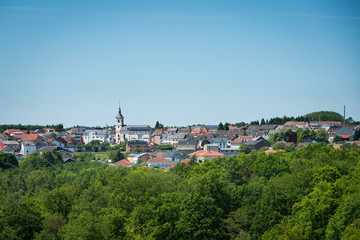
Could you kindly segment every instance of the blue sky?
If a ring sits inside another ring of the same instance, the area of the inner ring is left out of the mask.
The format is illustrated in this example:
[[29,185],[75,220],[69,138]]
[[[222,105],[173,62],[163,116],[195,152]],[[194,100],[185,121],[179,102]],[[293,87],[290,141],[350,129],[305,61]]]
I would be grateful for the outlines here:
[[247,1],[243,0],[141,1],[88,1],[0,0],[0,62],[1,100],[0,124],[53,124],[62,123],[66,126],[80,125],[97,126],[113,125],[120,100],[126,124],[148,124],[153,126],[157,120],[166,125],[217,124],[221,121],[233,123],[243,121],[247,122],[279,116],[298,116],[314,111],[327,110],[342,113],[344,104],[347,108],[347,115],[360,121],[360,1]]

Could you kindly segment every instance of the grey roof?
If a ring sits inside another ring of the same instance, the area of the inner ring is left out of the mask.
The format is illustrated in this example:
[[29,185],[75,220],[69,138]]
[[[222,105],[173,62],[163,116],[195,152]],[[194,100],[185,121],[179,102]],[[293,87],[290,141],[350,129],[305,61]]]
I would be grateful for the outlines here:
[[103,135],[107,134],[107,130],[92,129],[87,129],[86,131],[85,129],[85,134],[92,133],[90,132],[95,132],[96,135]]
[[190,140],[186,139],[184,140],[180,140],[178,141],[178,145],[197,145],[197,140]]
[[218,125],[204,125],[204,127],[210,130],[217,130],[218,129]]
[[5,145],[19,145],[21,144],[16,141],[3,141],[1,142]]
[[210,141],[212,143],[225,143],[229,142],[229,139],[225,138],[211,138]]
[[148,145],[148,142],[139,140],[134,140],[136,141],[130,141],[126,143],[129,145],[137,145],[141,144],[144,145]]
[[185,155],[182,153],[176,150],[170,150],[172,151],[168,151],[163,154],[162,157],[166,158],[170,160],[176,160],[174,159],[181,160],[186,159],[187,157],[187,155]]
[[345,128],[340,128],[337,133],[337,135],[352,135],[354,134],[354,130],[353,129]]
[[151,127],[147,125],[126,125],[121,128],[121,132],[139,131],[150,131],[151,129]]

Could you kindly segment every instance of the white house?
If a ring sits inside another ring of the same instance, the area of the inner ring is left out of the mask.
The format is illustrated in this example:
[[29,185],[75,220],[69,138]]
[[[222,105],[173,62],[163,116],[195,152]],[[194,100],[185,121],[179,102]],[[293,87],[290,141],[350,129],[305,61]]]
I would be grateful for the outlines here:
[[102,144],[102,142],[106,142],[113,143],[113,137],[109,131],[105,130],[88,129],[84,131],[83,140],[84,144],[90,143],[91,141],[96,140],[100,141]]
[[37,148],[35,143],[31,142],[23,142],[21,143],[21,147],[20,154],[21,154],[25,157],[30,154],[37,151]]

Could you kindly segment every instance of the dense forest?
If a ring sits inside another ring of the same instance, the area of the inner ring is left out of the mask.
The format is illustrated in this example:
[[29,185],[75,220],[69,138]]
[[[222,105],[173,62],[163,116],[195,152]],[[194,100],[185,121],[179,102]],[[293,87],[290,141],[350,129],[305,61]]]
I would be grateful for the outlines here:
[[[213,160],[207,160],[201,164],[193,160],[188,164],[179,164],[167,173],[159,169],[149,169],[144,167],[124,168],[113,168],[105,164],[88,161],[62,164],[58,152],[35,153],[30,155],[18,165],[11,158],[0,173],[0,239],[357,239],[360,234],[360,154],[358,147],[348,150],[335,148],[325,144],[312,144],[305,148],[288,153],[282,152],[267,155],[261,151]],[[8,155],[1,154],[0,161],[4,161]]]

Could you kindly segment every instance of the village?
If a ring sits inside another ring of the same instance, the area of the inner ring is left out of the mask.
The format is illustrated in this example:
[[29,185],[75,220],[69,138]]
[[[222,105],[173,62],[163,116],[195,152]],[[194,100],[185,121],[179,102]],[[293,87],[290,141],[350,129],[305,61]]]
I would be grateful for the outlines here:
[[289,121],[282,125],[274,124],[258,124],[238,126],[228,124],[210,125],[197,125],[185,127],[164,127],[157,122],[157,126],[153,128],[148,125],[125,125],[123,116],[119,107],[115,125],[106,129],[86,128],[82,127],[70,129],[66,131],[57,131],[53,128],[45,128],[33,130],[8,129],[0,134],[0,152],[11,153],[19,160],[26,158],[30,153],[56,150],[61,154],[64,163],[82,160],[76,157],[78,153],[106,153],[109,147],[124,145],[122,152],[123,159],[115,161],[105,154],[105,157],[92,159],[94,161],[99,161],[114,167],[130,167],[141,164],[150,168],[160,168],[164,170],[169,170],[179,163],[187,163],[192,160],[202,162],[206,159],[232,156],[253,151],[263,151],[267,154],[304,147],[310,144],[318,144],[323,142],[332,144],[334,148],[339,148],[345,144],[353,144],[360,147],[359,134],[359,126],[348,126],[339,121]]

